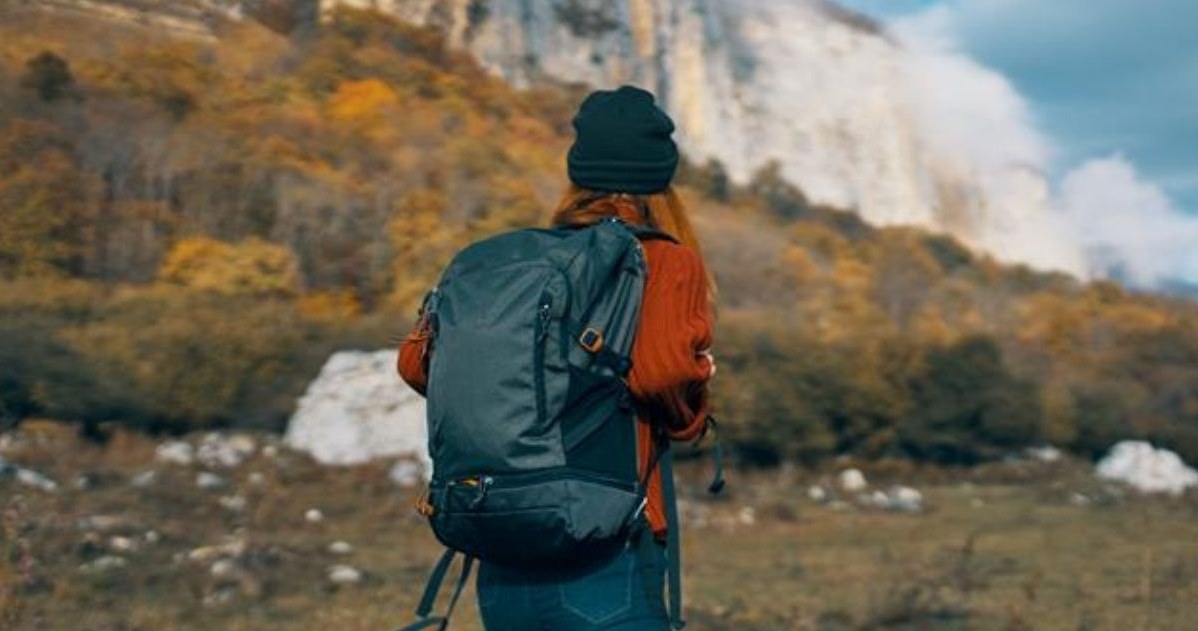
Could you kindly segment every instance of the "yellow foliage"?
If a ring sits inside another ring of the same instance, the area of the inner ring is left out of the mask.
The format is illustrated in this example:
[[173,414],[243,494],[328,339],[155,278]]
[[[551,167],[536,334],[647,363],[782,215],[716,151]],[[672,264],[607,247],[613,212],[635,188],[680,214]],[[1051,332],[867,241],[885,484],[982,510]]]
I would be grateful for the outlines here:
[[398,106],[400,102],[398,94],[389,86],[381,80],[372,78],[358,81],[347,81],[340,84],[329,102],[329,111],[334,119],[345,122],[377,122],[386,109]]
[[362,312],[362,306],[352,291],[346,290],[332,290],[306,294],[300,297],[297,302],[297,308],[301,317],[309,320],[320,321],[331,321],[348,320],[358,317]]
[[294,254],[285,246],[254,238],[235,244],[204,237],[194,237],[180,240],[167,255],[158,272],[159,280],[197,290],[228,294],[268,294],[291,295],[300,289],[299,265]]

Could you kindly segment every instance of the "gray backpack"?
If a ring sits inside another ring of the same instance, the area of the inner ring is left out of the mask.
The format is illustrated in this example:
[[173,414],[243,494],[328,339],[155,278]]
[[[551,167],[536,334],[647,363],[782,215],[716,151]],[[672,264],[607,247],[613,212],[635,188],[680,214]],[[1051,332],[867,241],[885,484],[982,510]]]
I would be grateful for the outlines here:
[[[429,616],[442,580],[457,551],[465,555],[451,610],[476,558],[494,564],[531,569],[586,562],[617,553],[643,521],[647,480],[640,479],[633,405],[625,378],[631,368],[631,353],[647,271],[640,239],[673,238],[611,217],[592,225],[515,230],[474,243],[455,255],[420,310],[432,329],[427,389],[428,448],[434,465],[428,492],[417,504],[438,539],[448,548],[435,568],[416,612],[421,619],[402,631],[447,625],[449,615]],[[671,619],[679,626],[677,525],[668,439],[656,439],[652,462],[660,462],[668,516]]]

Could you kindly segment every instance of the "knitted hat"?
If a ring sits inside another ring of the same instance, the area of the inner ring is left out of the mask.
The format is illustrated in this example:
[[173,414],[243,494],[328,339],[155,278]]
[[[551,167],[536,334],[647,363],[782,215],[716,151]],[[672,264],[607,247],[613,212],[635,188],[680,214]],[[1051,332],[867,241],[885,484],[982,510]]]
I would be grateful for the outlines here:
[[623,86],[613,91],[600,90],[591,93],[583,102],[573,120],[577,138],[567,154],[568,175],[571,181],[579,186],[596,190],[640,194],[657,192],[668,186],[675,172],[679,159],[677,147],[671,137],[675,126],[668,115],[656,106],[654,96],[645,90],[630,86]]

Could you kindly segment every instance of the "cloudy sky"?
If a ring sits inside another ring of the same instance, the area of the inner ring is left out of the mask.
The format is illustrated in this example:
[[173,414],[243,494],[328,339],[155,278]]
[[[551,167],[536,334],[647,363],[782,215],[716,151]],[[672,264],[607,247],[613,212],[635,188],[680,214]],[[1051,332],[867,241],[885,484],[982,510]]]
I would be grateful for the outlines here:
[[1031,114],[1031,126],[1047,147],[1045,167],[1052,179],[1061,211],[1069,215],[1089,244],[1125,259],[1140,285],[1184,277],[1198,283],[1198,1],[1189,0],[839,0],[843,4],[882,20],[907,45],[963,54],[1006,79]]

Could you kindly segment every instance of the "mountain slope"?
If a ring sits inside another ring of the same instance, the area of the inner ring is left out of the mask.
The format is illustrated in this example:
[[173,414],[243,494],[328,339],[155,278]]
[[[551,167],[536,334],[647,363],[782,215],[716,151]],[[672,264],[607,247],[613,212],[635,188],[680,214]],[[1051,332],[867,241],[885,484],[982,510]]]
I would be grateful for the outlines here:
[[[324,11],[343,5],[378,7],[410,21],[441,28],[452,45],[471,50],[488,69],[516,85],[534,85],[547,79],[601,86],[635,83],[654,89],[678,123],[682,147],[695,162],[716,158],[736,181],[743,181],[772,161],[815,202],[853,210],[876,225],[910,224],[945,231],[1000,258],[1078,274],[1086,272],[1079,248],[1048,218],[1047,184],[1039,173],[1017,158],[984,159],[937,141],[934,121],[920,93],[927,90],[914,67],[918,60],[865,18],[823,0],[626,0],[618,2],[591,0],[321,0]],[[954,111],[953,116],[969,117],[970,111]]]

